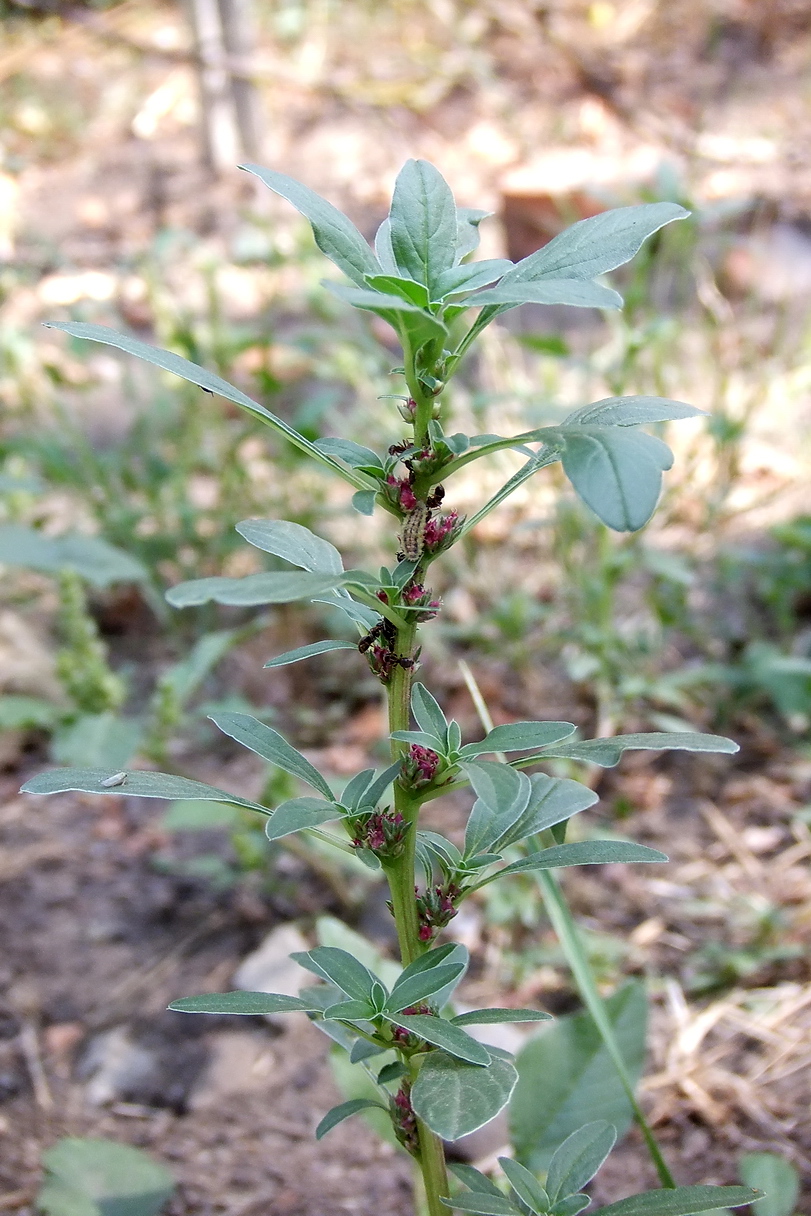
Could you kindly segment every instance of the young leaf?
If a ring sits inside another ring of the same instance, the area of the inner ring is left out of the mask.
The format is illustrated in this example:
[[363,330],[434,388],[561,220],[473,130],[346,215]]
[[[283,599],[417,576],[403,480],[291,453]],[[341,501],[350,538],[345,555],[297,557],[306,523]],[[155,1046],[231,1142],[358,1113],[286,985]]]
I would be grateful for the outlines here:
[[354,510],[363,515],[369,517],[373,516],[374,512],[376,497],[376,491],[370,490],[362,490],[355,493],[352,497],[352,505]]
[[285,666],[322,654],[338,650],[357,650],[356,644],[348,641],[340,640],[325,640],[306,645],[284,653],[268,661],[263,665],[265,669]]
[[101,537],[72,533],[51,537],[36,529],[16,524],[0,525],[0,563],[56,574],[63,569],[72,570],[92,585],[102,588],[121,582],[149,582],[149,574],[145,567],[133,557],[110,544]]
[[630,842],[616,841],[584,841],[575,843],[552,846],[534,853],[505,867],[477,884],[476,889],[508,875],[530,871],[547,870],[582,865],[620,863],[667,862],[668,856],[656,850]]
[[352,1000],[368,1001],[374,984],[379,982],[372,972],[345,950],[328,946],[318,946],[307,952],[296,953],[290,956],[304,967],[325,978],[338,987]]
[[444,1201],[450,1209],[479,1214],[479,1216],[524,1216],[521,1210],[509,1201],[506,1197],[488,1192],[472,1192],[460,1194],[450,1198],[446,1197]]
[[398,275],[398,268],[391,245],[391,226],[388,217],[380,224],[375,237],[375,253],[382,269],[385,274]]
[[317,769],[278,732],[249,715],[232,712],[223,712],[215,715],[210,715],[210,719],[222,732],[276,766],[297,777],[325,796],[330,802],[334,802],[334,796],[330,788]]
[[[468,820],[465,835],[465,858],[472,858],[478,853],[487,852],[522,814],[529,800],[532,787],[528,778],[507,765],[486,761],[467,762],[465,770],[478,797]],[[524,778],[516,782],[515,777]]]
[[434,166],[423,160],[408,160],[397,177],[391,205],[390,222],[391,246],[401,272],[432,289],[440,274],[454,264],[457,241],[457,224],[456,209],[452,193],[446,181]]
[[444,746],[446,740],[448,723],[444,713],[433,695],[420,683],[415,683],[412,688],[411,699],[411,706],[414,717],[421,731],[433,736]]
[[122,350],[233,402],[258,418],[298,448],[335,471],[358,488],[367,488],[368,479],[348,471],[337,461],[322,453],[306,438],[264,407],[218,376],[173,353],[159,349],[104,326],[74,322],[46,323],[46,327],[60,329],[71,336],[99,342]]
[[351,279],[362,287],[365,282],[365,275],[379,273],[381,268],[369,246],[354,224],[340,211],[309,188],[284,174],[250,163],[239,166],[257,177],[274,192],[287,200],[310,222],[316,243],[323,253]]
[[451,1023],[437,1016],[424,1014],[406,1014],[387,1011],[385,1016],[393,1023],[460,1060],[476,1066],[485,1067],[491,1062],[490,1052],[470,1036]]
[[644,1192],[597,1210],[593,1216],[693,1216],[698,1213],[711,1211],[720,1207],[738,1207],[752,1203],[761,1197],[761,1193],[743,1186],[690,1186]]
[[177,800],[189,799],[225,803],[257,811],[266,816],[271,812],[260,804],[208,785],[172,774],[166,774],[143,770],[129,770],[125,773],[115,773],[107,769],[64,768],[43,772],[28,780],[21,788],[21,792],[35,794],[50,794],[71,791],[110,795],[118,795]]
[[616,292],[598,284],[573,278],[548,279],[539,281],[517,283],[509,275],[505,275],[500,284],[464,301],[465,306],[499,306],[501,311],[527,303],[609,309],[618,309],[622,307],[622,297]]
[[299,831],[317,827],[342,816],[342,810],[333,803],[310,797],[300,797],[283,802],[272,811],[265,825],[265,833],[269,841],[277,840]]
[[494,213],[472,208],[462,207],[456,211],[457,225],[456,250],[454,260],[454,265],[459,264],[463,258],[477,249],[480,243],[479,225],[485,219],[489,217]]
[[165,597],[172,606],[182,608],[213,602],[234,606],[253,606],[284,603],[313,599],[330,591],[343,581],[344,576],[323,575],[306,572],[260,573],[238,578],[215,576],[181,582],[167,591]]
[[316,1140],[320,1140],[333,1128],[341,1122],[364,1109],[375,1108],[386,1111],[386,1106],[371,1099],[355,1098],[333,1107],[322,1119],[317,1126],[315,1133]]
[[564,278],[588,280],[608,272],[627,262],[635,256],[645,239],[670,222],[688,217],[689,212],[675,203],[663,202],[612,209],[578,222],[567,228],[541,249],[519,262],[506,278],[512,283]]
[[332,544],[316,535],[309,529],[291,521],[250,519],[239,522],[235,530],[252,546],[279,557],[307,571],[318,574],[340,575],[344,568],[340,553]]
[[564,1199],[558,1201],[551,1210],[550,1216],[578,1216],[579,1213],[589,1207],[591,1201],[589,1196],[583,1193],[568,1196]]
[[356,999],[339,1002],[329,1006],[323,1011],[324,1019],[356,1022],[361,1021],[369,1021],[376,1016],[376,1009],[370,1001]]
[[399,776],[401,762],[397,761],[382,772],[371,783],[365,792],[362,805],[370,807],[375,807],[393,781]]
[[434,995],[460,978],[466,969],[465,961],[435,966],[429,970],[399,979],[392,990],[383,1012],[387,1015],[394,1015]]
[[505,259],[488,259],[483,261],[456,266],[441,273],[435,281],[434,288],[436,299],[441,300],[454,295],[469,292],[492,283],[512,269],[513,263]]
[[395,1081],[408,1074],[409,1070],[401,1061],[397,1060],[383,1066],[377,1076],[377,1084],[382,1085]]
[[530,776],[532,790],[528,804],[521,816],[504,835],[494,842],[498,849],[502,850],[544,830],[555,826],[599,801],[598,795],[586,786],[571,779],[552,778],[545,774],[540,773]]
[[186,998],[182,998],[172,1002],[167,1008],[175,1012],[216,1014],[214,1015],[263,1016],[285,1012],[317,1012],[320,1006],[314,1002],[285,995],[260,992],[233,991],[222,993],[207,994]]
[[548,1211],[549,1205],[548,1196],[532,1173],[518,1162],[508,1157],[500,1157],[498,1161],[513,1190],[520,1201],[528,1207],[538,1216],[544,1216]]
[[698,416],[706,416],[706,412],[682,402],[653,396],[625,396],[605,399],[579,408],[566,417],[561,425],[567,428],[575,425],[592,426],[634,426],[683,419]]
[[327,437],[315,441],[315,445],[318,450],[342,460],[351,467],[375,473],[378,470],[383,471],[383,464],[376,452],[350,440],[338,438]]
[[482,1194],[494,1195],[502,1197],[502,1192],[488,1177],[473,1167],[463,1163],[448,1161],[448,1167],[450,1172],[472,1191]]
[[387,294],[393,294],[414,304],[423,309],[427,309],[430,302],[429,292],[423,284],[408,278],[402,278],[395,275],[376,275],[367,277],[367,283],[373,290]]
[[765,1198],[758,1200],[753,1206],[754,1216],[793,1216],[799,1195],[800,1181],[796,1170],[788,1159],[772,1152],[754,1152],[742,1155],[739,1168],[742,1181],[749,1186],[765,1192]]
[[585,1125],[570,1135],[556,1151],[549,1166],[546,1181],[546,1189],[551,1203],[555,1204],[560,1200],[576,1194],[594,1177],[609,1154],[616,1140],[616,1132],[613,1126],[604,1121],[595,1121]]
[[358,773],[348,781],[340,796],[340,805],[348,809],[354,811],[368,802],[364,796],[376,774],[374,769],[365,769]]
[[45,1182],[36,1199],[36,1208],[50,1216],[156,1216],[170,1198],[176,1186],[169,1170],[138,1149],[105,1139],[63,1138],[44,1153],[42,1160],[46,1171]]
[[558,758],[568,758],[605,767],[613,767],[618,764],[624,751],[633,750],[669,751],[674,750],[708,753],[733,754],[739,751],[739,745],[726,737],[694,732],[648,732],[581,741],[552,748],[545,754]]
[[[558,1018],[554,1024],[529,1041],[517,1057],[519,1080],[510,1108],[511,1138],[517,1157],[533,1171],[546,1171],[555,1150],[572,1133],[580,1129],[585,1121],[598,1117],[613,1125],[621,1136],[631,1123],[631,1107],[611,1058],[589,1013],[583,1012]],[[604,1005],[632,1083],[641,1076],[645,1053],[647,1003],[643,987],[631,982],[607,999]],[[539,1104],[538,1093],[543,1092],[544,1102]]]
[[453,1024],[462,1026],[533,1022],[551,1020],[552,1015],[539,1010],[524,1008],[488,1008],[468,1012],[457,1016],[452,1019]]
[[413,1109],[429,1128],[444,1139],[454,1141],[476,1130],[490,1121],[508,1104],[517,1080],[517,1073],[514,1064],[507,1054],[490,1048],[491,1060],[484,1068],[466,1063],[442,1051],[428,1053],[423,1063],[411,1094]]
[[459,753],[462,758],[473,757],[480,754],[498,752],[522,751],[548,746],[570,737],[576,730],[574,724],[563,722],[516,722],[495,727],[480,742],[465,745]]
[[406,742],[410,744],[415,744],[437,752],[441,757],[445,752],[444,744],[434,736],[421,731],[395,731],[390,736],[391,740]]

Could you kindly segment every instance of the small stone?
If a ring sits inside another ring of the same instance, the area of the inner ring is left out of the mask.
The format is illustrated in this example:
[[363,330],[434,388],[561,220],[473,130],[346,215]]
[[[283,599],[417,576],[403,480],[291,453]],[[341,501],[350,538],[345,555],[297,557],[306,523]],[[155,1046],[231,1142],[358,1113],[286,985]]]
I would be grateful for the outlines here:
[[87,1080],[85,1095],[88,1103],[94,1106],[106,1105],[117,1100],[126,1099],[144,1088],[154,1084],[157,1064],[152,1053],[132,1040],[127,1026],[118,1026],[97,1036],[92,1040],[79,1065],[79,1077]]
[[[277,993],[288,996],[297,996],[301,988],[314,982],[314,977],[288,956],[292,953],[307,951],[309,944],[295,924],[286,924],[276,928],[269,933],[258,948],[244,959],[235,973],[233,981],[235,987],[244,991]],[[283,1028],[288,1025],[290,1014],[268,1015],[268,1019],[272,1024]]]
[[275,1057],[269,1047],[266,1034],[253,1032],[225,1031],[212,1036],[209,1042],[211,1054],[209,1064],[200,1083],[195,1089],[189,1102],[189,1108],[194,1111],[215,1106],[224,1098],[237,1094],[267,1091],[269,1078],[275,1064]]

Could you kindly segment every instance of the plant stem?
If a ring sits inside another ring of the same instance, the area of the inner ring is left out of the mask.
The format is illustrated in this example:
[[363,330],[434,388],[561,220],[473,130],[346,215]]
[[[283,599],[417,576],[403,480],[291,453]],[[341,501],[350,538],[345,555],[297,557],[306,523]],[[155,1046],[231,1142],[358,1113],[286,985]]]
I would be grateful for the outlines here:
[[[417,822],[420,804],[398,780],[394,782],[395,807],[409,825],[402,854],[386,864],[385,871],[389,886],[403,967],[407,966],[422,954],[427,947],[419,938],[419,926],[415,896],[415,855]],[[448,1180],[442,1141],[418,1120],[420,1151],[418,1161],[421,1170],[429,1216],[448,1216],[448,1209],[439,1197],[448,1193]],[[412,669],[395,665],[387,689],[389,728],[391,732],[409,729]],[[417,625],[411,624],[398,631],[394,652],[399,656],[414,659]],[[403,742],[391,741],[392,761],[402,755],[407,748]]]

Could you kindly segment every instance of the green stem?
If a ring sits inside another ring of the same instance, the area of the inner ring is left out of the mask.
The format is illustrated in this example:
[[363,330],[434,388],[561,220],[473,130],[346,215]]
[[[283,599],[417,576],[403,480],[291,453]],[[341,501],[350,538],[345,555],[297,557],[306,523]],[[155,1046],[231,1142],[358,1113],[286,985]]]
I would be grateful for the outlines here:
[[604,1045],[614,1064],[662,1186],[669,1189],[677,1186],[634,1092],[634,1088],[604,1005],[598,990],[574,920],[556,878],[550,872],[540,872],[536,876],[541,888],[547,913],[563,948],[580,994],[598,1030]]
[[[394,784],[395,807],[409,825],[402,854],[386,864],[385,869],[397,931],[402,963],[407,966],[422,954],[427,946],[419,939],[419,926],[415,896],[415,851],[419,803],[397,780]],[[418,1120],[420,1151],[418,1161],[422,1176],[429,1216],[448,1216],[448,1210],[439,1197],[448,1194],[449,1187],[442,1141],[427,1127]],[[389,726],[390,732],[409,729],[410,720],[410,699],[413,669],[398,665],[393,668],[387,691]],[[416,647],[417,625],[411,624],[398,631],[394,652],[399,656],[413,659]],[[397,760],[408,748],[403,742],[391,741],[392,761]]]

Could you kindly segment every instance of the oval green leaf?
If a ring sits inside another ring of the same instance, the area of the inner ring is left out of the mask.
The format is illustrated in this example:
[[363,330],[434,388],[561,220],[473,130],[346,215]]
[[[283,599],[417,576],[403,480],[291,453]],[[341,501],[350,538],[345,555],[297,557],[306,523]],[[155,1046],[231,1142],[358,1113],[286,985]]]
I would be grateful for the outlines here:
[[511,1059],[505,1054],[491,1048],[491,1062],[484,1068],[465,1063],[441,1051],[430,1053],[425,1060],[412,1090],[412,1104],[416,1114],[438,1135],[447,1140],[454,1141],[476,1130],[494,1118],[507,1105],[517,1080],[517,1073]]

